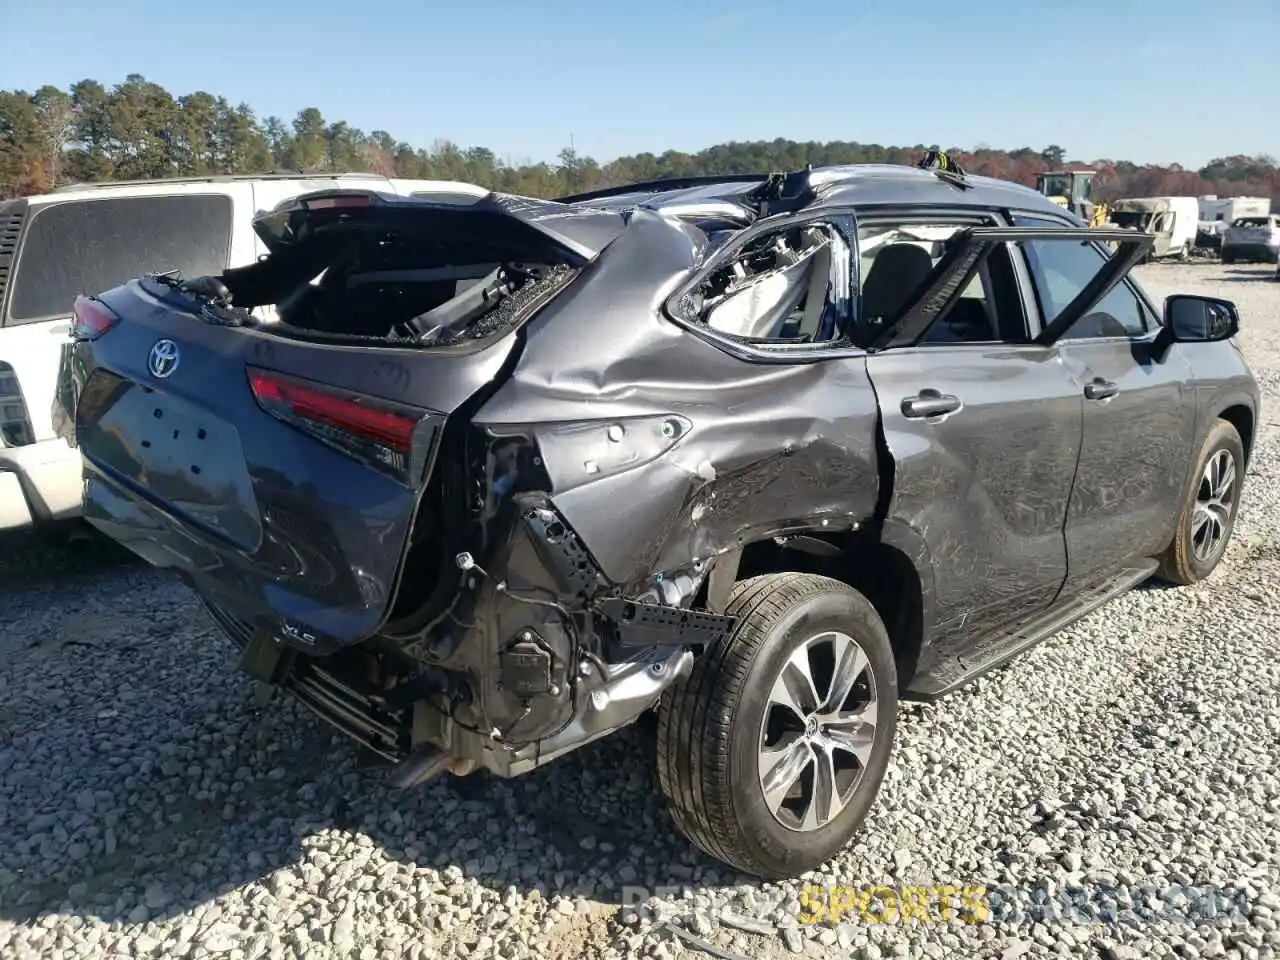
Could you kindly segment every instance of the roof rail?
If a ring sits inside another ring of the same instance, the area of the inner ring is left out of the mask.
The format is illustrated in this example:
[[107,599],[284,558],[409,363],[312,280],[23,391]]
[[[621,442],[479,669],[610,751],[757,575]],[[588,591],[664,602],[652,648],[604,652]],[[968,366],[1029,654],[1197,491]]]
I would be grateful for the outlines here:
[[623,195],[635,192],[662,192],[687,189],[699,186],[723,183],[744,182],[762,182],[768,179],[769,174],[739,174],[709,175],[663,178],[647,181],[643,181],[555,198],[553,202],[564,203],[574,203]]
[[319,172],[271,172],[271,173],[193,176],[104,181],[65,184],[54,188],[52,192],[56,193],[126,186],[165,185],[236,182],[259,180],[336,180],[349,179],[362,180],[366,179],[383,180],[389,179],[379,174],[364,172],[323,173]]

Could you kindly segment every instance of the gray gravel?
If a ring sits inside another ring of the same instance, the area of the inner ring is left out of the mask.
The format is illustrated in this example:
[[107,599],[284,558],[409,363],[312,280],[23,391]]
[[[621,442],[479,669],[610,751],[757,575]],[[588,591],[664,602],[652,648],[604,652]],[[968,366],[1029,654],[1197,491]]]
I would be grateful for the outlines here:
[[[187,591],[103,545],[47,548],[16,538],[0,546],[0,957],[315,957],[699,957],[708,946],[732,956],[947,957],[1274,957],[1280,950],[1280,681],[1274,638],[1280,635],[1279,444],[1267,409],[1230,558],[1211,582],[1187,590],[1141,588],[949,701],[903,709],[898,751],[866,834],[823,873],[792,884],[755,884],[691,852],[665,820],[652,770],[652,744],[642,729],[626,732],[520,780],[446,780],[408,794],[388,793],[348,746],[287,700],[259,707],[222,641]],[[838,926],[797,924],[802,889],[814,884],[944,884],[1018,888],[1079,884],[1096,897],[1109,890],[1121,906],[1176,886],[1215,887],[1238,907],[1192,923],[1006,922],[867,922],[854,911]],[[1141,267],[1142,278],[1156,296],[1179,290],[1229,296],[1243,308],[1245,348],[1273,406],[1280,391],[1280,287],[1266,269],[1195,264]]]

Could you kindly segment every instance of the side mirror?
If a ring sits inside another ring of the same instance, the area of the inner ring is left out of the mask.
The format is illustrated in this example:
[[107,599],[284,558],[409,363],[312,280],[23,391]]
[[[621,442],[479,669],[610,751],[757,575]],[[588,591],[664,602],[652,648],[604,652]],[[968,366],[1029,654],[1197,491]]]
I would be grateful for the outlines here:
[[1164,325],[1173,341],[1186,343],[1223,341],[1234,336],[1239,332],[1240,321],[1238,309],[1232,301],[1192,295],[1175,295],[1167,298],[1164,307]]

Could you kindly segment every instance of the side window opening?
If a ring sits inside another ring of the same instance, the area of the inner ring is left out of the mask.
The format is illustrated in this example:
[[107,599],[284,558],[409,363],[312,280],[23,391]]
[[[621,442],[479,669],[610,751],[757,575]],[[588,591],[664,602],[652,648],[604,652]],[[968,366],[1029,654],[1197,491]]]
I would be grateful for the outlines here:
[[[1028,241],[1023,246],[1044,324],[1049,325],[1095,276],[1106,258],[1090,241]],[[1104,338],[1141,338],[1149,331],[1147,312],[1140,300],[1125,283],[1121,281],[1094,308],[1071,327],[1063,337],[1063,341]]]
[[[946,253],[951,237],[971,224],[904,223],[900,224],[871,223],[859,228],[859,249],[861,276],[859,327],[871,331],[890,321],[913,299]],[[968,343],[1027,343],[1029,334],[1008,249],[1003,245],[995,248],[947,309],[920,340],[921,345]]]
[[69,315],[74,298],[81,293],[96,294],[145,273],[179,269],[186,277],[220,273],[225,268],[230,246],[233,214],[231,197],[219,194],[176,194],[59,201],[33,210],[16,264],[7,322],[17,324]]
[[[1093,278],[1106,261],[1107,255],[1092,240],[1031,240],[1021,244],[1044,325],[1050,324]],[[1113,339],[1131,339],[1144,337],[1152,327],[1152,319],[1147,308],[1126,279],[1117,284],[1091,311],[1074,324],[1061,339],[1065,341],[1106,338]],[[1015,216],[1014,225],[1035,227],[1060,226],[1053,221],[1027,216]]]
[[714,271],[683,300],[687,317],[720,334],[739,340],[786,344],[829,343],[841,339],[849,298],[851,267],[849,247],[838,227],[817,220],[770,233],[751,241],[721,268]]

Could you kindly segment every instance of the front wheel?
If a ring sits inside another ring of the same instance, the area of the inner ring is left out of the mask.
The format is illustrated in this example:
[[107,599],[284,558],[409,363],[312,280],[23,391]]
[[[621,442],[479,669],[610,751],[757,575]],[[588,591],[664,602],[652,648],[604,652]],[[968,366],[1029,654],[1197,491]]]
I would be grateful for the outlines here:
[[1192,483],[1186,493],[1173,540],[1160,559],[1159,577],[1173,584],[1190,585],[1209,577],[1222,559],[1234,528],[1245,465],[1242,440],[1235,427],[1225,420],[1218,420],[1207,436],[1198,459]]
[[785,573],[757,577],[735,584],[726,612],[740,619],[733,635],[698,658],[689,677],[660,706],[658,737],[659,780],[678,829],[704,852],[748,874],[770,880],[794,878],[826,862],[846,845],[866,817],[888,766],[896,723],[898,674],[887,633],[873,606],[861,593],[838,581],[809,574]]

